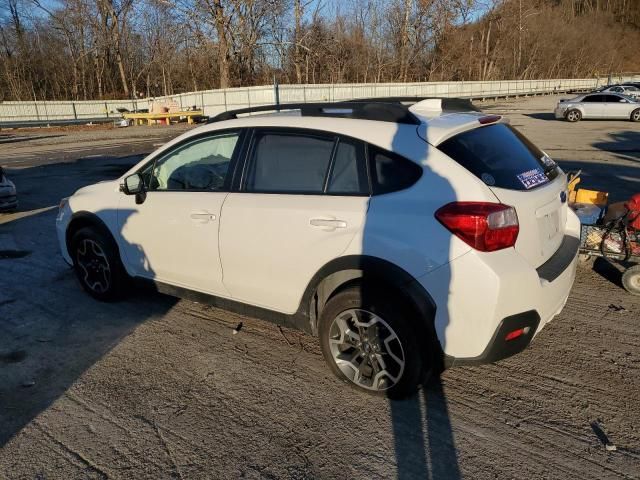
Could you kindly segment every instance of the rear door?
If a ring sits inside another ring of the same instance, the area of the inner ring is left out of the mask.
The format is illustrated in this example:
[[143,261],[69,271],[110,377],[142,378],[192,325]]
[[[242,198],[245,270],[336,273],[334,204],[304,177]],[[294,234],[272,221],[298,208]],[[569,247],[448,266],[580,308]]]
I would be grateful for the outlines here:
[[583,117],[586,118],[602,118],[604,115],[603,106],[603,102],[605,95],[599,94],[589,95],[584,98],[581,103],[581,108],[582,106],[584,112]]
[[488,126],[480,127],[457,135],[440,144],[438,148],[469,170],[489,186],[500,202],[514,207],[517,213],[520,229],[515,248],[533,267],[537,268],[552,256],[560,246],[564,236],[567,216],[566,189],[566,177],[550,158],[514,129],[506,124],[495,124]]
[[249,146],[239,192],[231,192],[223,205],[220,235],[220,247],[225,286],[235,300],[291,314],[296,311],[305,288],[315,273],[328,262],[344,253],[354,235],[363,227],[369,200],[369,188],[364,157],[364,145],[360,142],[321,132],[297,129],[257,129],[254,134]]

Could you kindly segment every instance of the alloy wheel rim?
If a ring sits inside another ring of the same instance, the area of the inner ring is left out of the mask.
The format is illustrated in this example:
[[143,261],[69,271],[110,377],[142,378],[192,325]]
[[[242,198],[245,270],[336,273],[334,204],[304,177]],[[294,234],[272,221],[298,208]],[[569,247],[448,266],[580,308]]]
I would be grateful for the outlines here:
[[358,386],[369,390],[380,391],[388,390],[400,381],[405,367],[405,354],[399,338],[394,330],[384,319],[369,311],[361,309],[350,309],[339,314],[333,321],[329,331],[329,345],[332,356],[340,371],[352,382]]
[[577,113],[573,112],[570,112],[569,114],[569,118],[572,122],[573,121],[577,120]]
[[640,111],[636,111],[635,113],[634,111],[633,117],[634,121],[636,121],[640,120]]
[[83,275],[82,280],[88,288],[97,293],[103,293],[107,291],[109,287],[111,278],[111,272],[107,258],[101,246],[93,240],[86,238],[79,243],[76,253],[77,264]]

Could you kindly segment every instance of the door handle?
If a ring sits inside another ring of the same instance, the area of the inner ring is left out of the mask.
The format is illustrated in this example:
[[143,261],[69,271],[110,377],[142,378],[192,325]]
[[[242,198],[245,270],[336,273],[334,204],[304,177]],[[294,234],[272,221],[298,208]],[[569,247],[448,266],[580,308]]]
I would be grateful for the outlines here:
[[190,214],[190,218],[193,220],[197,221],[200,223],[206,223],[210,221],[212,221],[216,219],[216,215],[208,212],[194,212]]
[[325,228],[329,230],[334,230],[337,228],[347,228],[347,222],[343,220],[335,219],[331,219],[315,218],[310,220],[310,225],[316,227],[321,227]]

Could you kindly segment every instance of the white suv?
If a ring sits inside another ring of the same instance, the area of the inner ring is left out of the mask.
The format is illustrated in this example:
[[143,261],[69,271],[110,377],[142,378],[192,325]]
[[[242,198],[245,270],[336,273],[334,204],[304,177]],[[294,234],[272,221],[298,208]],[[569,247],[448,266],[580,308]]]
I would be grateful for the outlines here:
[[[431,373],[450,366],[492,362],[524,350],[536,333],[563,308],[574,280],[580,222],[567,206],[566,176],[552,160],[499,117],[474,111],[470,103],[427,99],[409,106],[397,100],[259,107],[221,114],[205,126],[189,131],[148,156],[119,179],[85,187],[62,202],[56,224],[62,255],[73,266],[85,291],[101,301],[116,298],[130,278],[149,280],[165,293],[191,298],[299,328],[317,337],[330,368],[340,379],[366,390],[400,398],[410,393]],[[286,108],[287,112],[237,117],[249,113]]]

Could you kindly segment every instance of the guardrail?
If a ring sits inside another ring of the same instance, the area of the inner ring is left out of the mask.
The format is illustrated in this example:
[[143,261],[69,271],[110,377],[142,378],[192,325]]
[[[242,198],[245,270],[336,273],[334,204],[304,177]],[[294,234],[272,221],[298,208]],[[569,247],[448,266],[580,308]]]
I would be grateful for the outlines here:
[[[473,99],[547,93],[562,93],[573,90],[591,89],[608,82],[606,78],[584,79],[506,80],[496,81],[446,82],[363,84],[327,84],[279,85],[276,90],[273,85],[201,91],[143,100],[65,101],[0,102],[0,127],[26,121],[40,124],[55,123],[62,120],[80,123],[97,119],[121,118],[117,108],[132,110],[148,108],[151,101],[174,100],[184,109],[194,106],[204,110],[205,115],[215,115],[227,110],[276,103],[277,97],[282,104],[321,101],[327,102],[352,99],[397,96],[423,96],[460,97]],[[640,81],[640,76],[617,77],[615,81]]]

